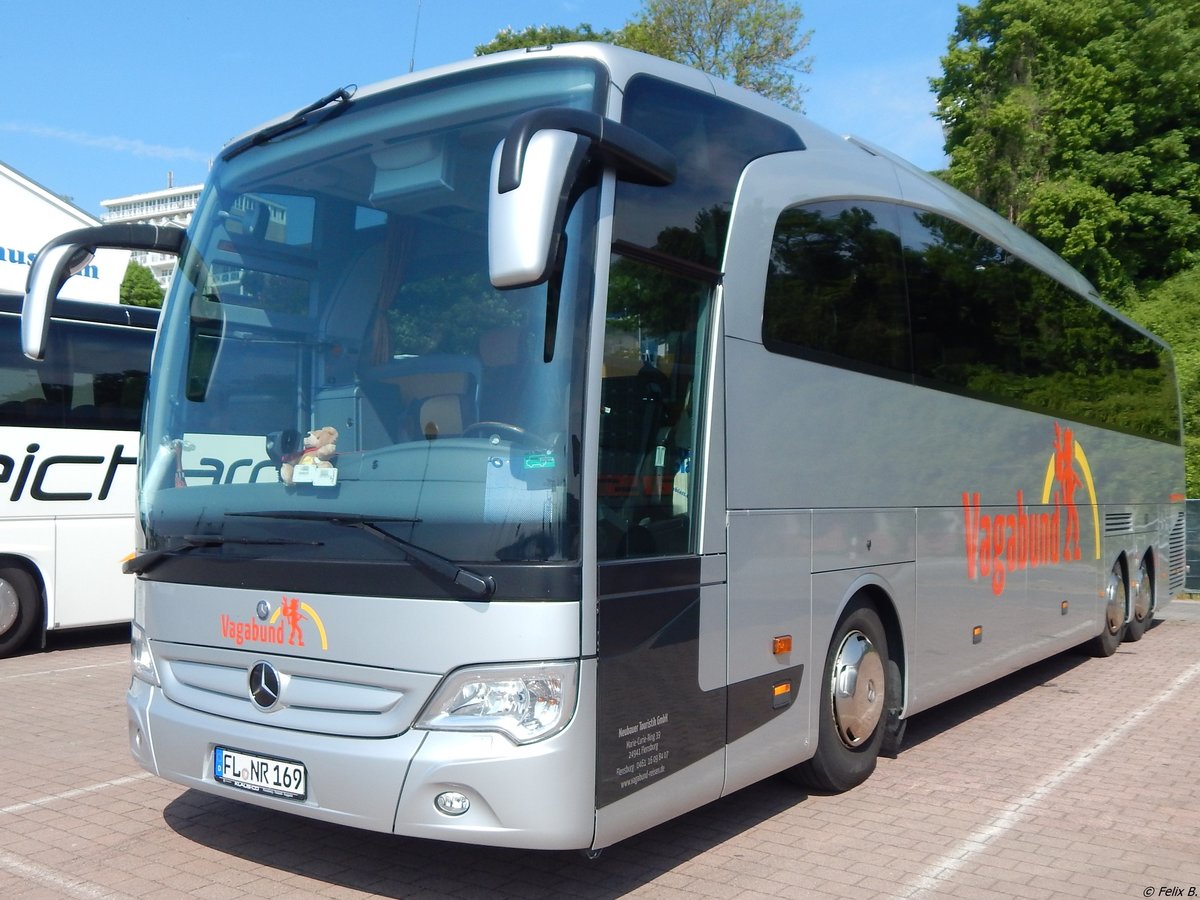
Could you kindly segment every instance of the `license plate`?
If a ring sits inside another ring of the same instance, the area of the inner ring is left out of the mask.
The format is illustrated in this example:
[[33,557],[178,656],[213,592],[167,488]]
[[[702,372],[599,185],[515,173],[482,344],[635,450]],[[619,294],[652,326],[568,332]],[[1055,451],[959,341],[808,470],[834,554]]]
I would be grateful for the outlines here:
[[219,782],[254,792],[292,799],[304,800],[307,793],[307,769],[302,763],[258,755],[216,746],[214,753],[214,777]]

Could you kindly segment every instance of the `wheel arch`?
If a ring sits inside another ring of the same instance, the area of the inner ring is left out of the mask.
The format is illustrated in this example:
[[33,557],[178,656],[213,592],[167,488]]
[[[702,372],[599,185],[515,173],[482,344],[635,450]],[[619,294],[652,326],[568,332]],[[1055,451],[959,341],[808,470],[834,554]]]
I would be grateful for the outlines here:
[[47,610],[47,586],[41,567],[36,560],[24,555],[9,553],[0,553],[0,568],[11,567],[18,567],[24,569],[33,579],[39,591],[41,599],[44,623]]
[[[1099,626],[1095,635],[1080,646],[1089,655],[1102,658],[1111,656],[1124,640],[1131,615],[1132,601],[1127,548],[1123,547],[1114,554],[1108,557],[1114,561],[1103,569],[1101,597],[1102,601],[1097,622]],[[1115,588],[1123,592],[1119,598],[1114,595]]]
[[878,614],[887,639],[889,659],[898,667],[901,681],[900,695],[903,706],[907,706],[909,679],[908,650],[898,605],[895,599],[896,591],[887,580],[876,574],[870,573],[859,577],[848,588],[834,620],[834,630],[854,606],[861,603],[869,604]]
[[1126,561],[1128,608],[1124,640],[1130,643],[1140,641],[1152,623],[1158,598],[1158,586],[1156,582],[1155,547],[1152,543],[1143,548],[1133,548],[1132,555]]
[[1151,594],[1148,618],[1152,619],[1154,613],[1158,606],[1159,593],[1157,580],[1158,576],[1157,555],[1155,544],[1149,543],[1138,558],[1145,563],[1146,573],[1149,583]]
[[[38,645],[44,649],[50,621],[50,613],[46,582],[41,568],[35,560],[23,555],[11,553],[0,553],[0,569],[16,569],[28,576],[36,592],[37,615],[34,621],[33,630],[37,632]],[[27,632],[26,636],[18,640],[17,644],[5,650],[5,655],[33,638],[32,632]]]
[[[817,790],[837,793],[848,790],[866,780],[874,770],[879,756],[895,756],[899,751],[904,732],[903,710],[908,689],[906,644],[897,597],[904,595],[879,572],[861,572],[836,594],[838,602],[827,607],[829,628],[814,635],[814,658],[820,648],[821,676],[812,678],[818,711],[814,755],[787,772],[788,777]],[[886,657],[867,666],[872,644],[886,644]],[[857,655],[852,648],[847,659],[842,657],[843,648],[850,644],[852,635],[857,639],[854,647],[867,649]],[[836,673],[846,671],[854,675],[834,689]],[[873,690],[881,678],[885,689],[882,696]],[[902,585],[905,576],[897,574],[897,579]]]
[[1122,549],[1117,554],[1112,567],[1120,567],[1122,576],[1124,595],[1124,621],[1128,622],[1132,614],[1132,587],[1130,562],[1128,550]]

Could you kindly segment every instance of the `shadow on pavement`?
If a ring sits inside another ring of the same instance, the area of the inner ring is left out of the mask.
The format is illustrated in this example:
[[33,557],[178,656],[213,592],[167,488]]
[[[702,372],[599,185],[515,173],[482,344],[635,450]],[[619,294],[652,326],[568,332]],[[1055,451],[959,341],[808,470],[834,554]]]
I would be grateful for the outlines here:
[[606,849],[597,860],[589,860],[581,852],[515,850],[392,836],[311,820],[248,806],[189,789],[164,809],[164,821],[184,838],[227,854],[348,889],[407,900],[451,896],[511,897],[523,900],[531,896],[567,896],[583,898],[614,898],[624,896],[692,858],[729,840],[806,799],[804,791],[781,778],[771,778]]
[[[809,799],[807,792],[777,775],[606,849],[597,860],[588,860],[582,853],[514,850],[385,835],[279,813],[189,790],[170,803],[163,812],[167,825],[184,838],[228,855],[351,890],[408,900],[448,896],[485,896],[491,898],[542,896],[614,898],[628,894],[704,852],[727,842]],[[1069,650],[912,717],[903,746],[913,747],[1035,688],[1055,689],[1055,681],[1090,659],[1078,651]]]

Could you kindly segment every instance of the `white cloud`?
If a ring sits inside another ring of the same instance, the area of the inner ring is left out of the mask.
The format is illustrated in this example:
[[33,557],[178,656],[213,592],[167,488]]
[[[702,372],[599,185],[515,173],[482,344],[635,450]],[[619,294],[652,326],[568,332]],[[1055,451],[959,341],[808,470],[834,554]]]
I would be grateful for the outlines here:
[[31,136],[143,158],[171,161],[179,160],[206,163],[210,155],[187,147],[172,147],[159,144],[151,144],[136,138],[126,138],[112,135],[100,136],[33,123],[11,122],[0,122],[0,131]]

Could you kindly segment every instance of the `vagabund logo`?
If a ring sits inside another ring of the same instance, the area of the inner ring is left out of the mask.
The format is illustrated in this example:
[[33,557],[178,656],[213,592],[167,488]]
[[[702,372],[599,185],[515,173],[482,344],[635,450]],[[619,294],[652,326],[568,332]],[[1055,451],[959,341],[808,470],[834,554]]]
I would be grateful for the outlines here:
[[308,603],[285,595],[278,606],[272,611],[269,603],[261,599],[256,606],[256,619],[238,620],[223,613],[220,620],[222,637],[231,640],[238,646],[248,643],[295,647],[306,647],[305,634],[306,623],[311,622],[316,631],[323,651],[328,651],[327,631],[319,615]]
[[[1077,561],[1082,558],[1079,506],[1085,501],[1090,514],[1094,542],[1087,549],[1098,560],[1101,554],[1098,503],[1093,479],[1086,455],[1070,429],[1055,422],[1055,436],[1043,483],[1040,507],[1028,510],[1022,489],[1016,491],[1016,511],[988,514],[982,511],[979,492],[962,494],[965,536],[965,547],[968,581],[990,578],[992,593],[998,597],[1003,594],[1010,573],[1026,569]],[[1081,488],[1086,489],[1086,498],[1077,497]]]

